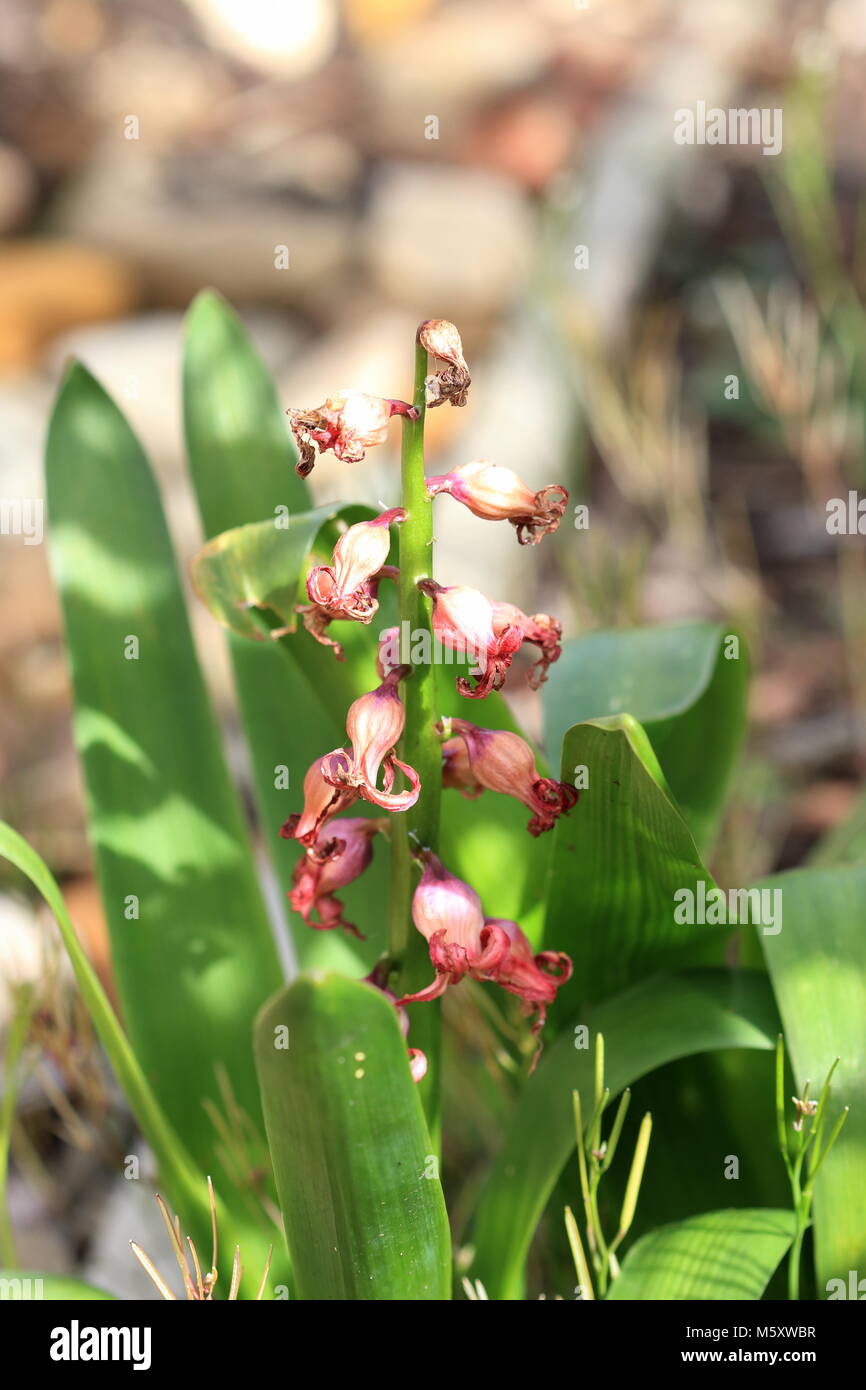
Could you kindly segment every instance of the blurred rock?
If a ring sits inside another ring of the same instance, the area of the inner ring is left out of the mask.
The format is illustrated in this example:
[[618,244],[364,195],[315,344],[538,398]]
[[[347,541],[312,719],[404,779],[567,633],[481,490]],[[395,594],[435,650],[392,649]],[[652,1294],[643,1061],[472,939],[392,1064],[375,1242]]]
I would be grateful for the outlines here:
[[331,55],[339,32],[336,0],[294,0],[279,5],[271,0],[247,0],[242,5],[233,0],[186,0],[213,42],[237,59],[275,77],[296,80],[319,67]]
[[469,165],[481,165],[505,175],[535,193],[541,193],[565,163],[577,138],[576,124],[563,103],[550,94],[536,91],[506,99],[480,114],[470,127],[462,143],[463,160]]
[[470,321],[490,319],[521,292],[533,251],[535,220],[520,190],[499,176],[474,170],[404,164],[385,165],[374,186],[368,220],[363,233],[365,259],[369,272],[381,290],[396,302],[412,306],[418,321],[432,314],[461,322],[461,328]]
[[[328,208],[288,194],[280,199],[249,187],[241,200],[222,187],[219,197],[209,197],[207,186],[193,173],[177,188],[166,182],[162,162],[140,142],[117,136],[72,186],[54,211],[59,223],[77,238],[122,251],[144,272],[155,295],[170,303],[184,304],[204,285],[210,284],[234,300],[265,300],[317,307],[339,301],[356,234],[356,219],[351,208]],[[288,267],[277,267],[287,249]]]
[[[462,140],[465,117],[497,96],[534,81],[544,70],[552,55],[552,43],[527,6],[514,0],[462,0],[437,8],[429,18],[411,26],[396,26],[380,33],[365,54],[366,75],[371,98],[371,123],[380,141],[394,149],[412,152],[453,149]],[[430,116],[438,118],[440,146],[425,137],[425,119]]]
[[17,230],[26,218],[32,207],[36,191],[35,180],[27,162],[18,151],[8,144],[0,144],[0,235],[4,236]]
[[[79,71],[78,83],[81,105],[106,133],[113,132],[119,140],[124,137],[124,121],[133,114],[139,123],[140,138],[152,148],[168,148],[206,113],[231,96],[233,85],[217,60],[205,52],[133,33],[128,39],[107,45],[94,61]],[[154,73],[159,73],[159,82],[154,81]]]
[[28,368],[37,361],[44,344],[57,333],[73,325],[114,318],[129,311],[138,298],[137,280],[124,259],[65,240],[7,243],[0,251],[0,370]]

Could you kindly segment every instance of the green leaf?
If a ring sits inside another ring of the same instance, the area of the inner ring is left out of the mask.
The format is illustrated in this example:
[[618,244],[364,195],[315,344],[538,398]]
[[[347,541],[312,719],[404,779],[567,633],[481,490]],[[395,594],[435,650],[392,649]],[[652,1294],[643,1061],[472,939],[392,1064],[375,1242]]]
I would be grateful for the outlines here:
[[262,1121],[249,1035],[255,1012],[283,978],[253,866],[239,803],[228,777],[215,721],[198,666],[160,499],[144,454],[121,413],[94,379],[77,364],[67,372],[52,418],[47,448],[47,481],[52,559],[63,605],[74,687],[75,732],[85,776],[90,825],[124,1018],[136,1054],[168,1117],[205,1173],[216,1171],[218,1191],[229,1185],[220,1179],[215,1129],[203,1103],[227,1109],[217,1079],[224,1071],[238,1105],[257,1129]]
[[0,1301],[10,1300],[70,1301],[103,1301],[114,1300],[115,1295],[74,1278],[45,1273],[38,1271],[11,1269],[0,1269]]
[[694,1053],[732,1047],[772,1049],[779,1026],[768,982],[763,973],[720,970],[694,970],[678,976],[653,978],[594,1008],[578,1021],[588,1029],[586,1036],[565,1032],[545,1053],[519,1099],[505,1141],[483,1189],[476,1213],[472,1240],[476,1254],[471,1274],[481,1278],[492,1298],[520,1299],[524,1264],[533,1235],[555,1183],[575,1145],[571,1092],[577,1088],[584,1095],[592,1094],[594,1039],[600,1031],[605,1038],[605,1074],[612,1098],[637,1079],[675,1059]]
[[790,1246],[794,1235],[794,1215],[791,1211],[758,1208],[709,1212],[660,1228],[642,1237],[629,1252],[611,1289],[607,1300],[697,1301],[758,1300]]
[[383,994],[365,983],[320,974],[301,977],[266,1006],[256,1023],[255,1046],[267,1126],[288,1243],[300,1298],[334,1300],[449,1300],[451,1269],[448,1222],[433,1153],[416,1088],[411,1080],[405,1043],[394,1008]]
[[308,488],[294,470],[295,454],[285,418],[280,408],[274,385],[238,317],[218,294],[207,290],[196,297],[187,316],[183,366],[184,420],[190,467],[206,532],[209,537],[237,526],[274,516],[278,507],[287,507],[291,513],[306,511],[311,506]]
[[574,780],[576,768],[586,767],[589,782],[573,812],[554,827],[544,939],[547,948],[566,951],[573,959],[574,975],[557,1000],[557,1017],[567,1016],[586,1002],[604,998],[654,970],[682,963],[706,963],[719,949],[725,928],[676,922],[675,911],[684,904],[674,894],[686,889],[696,895],[714,887],[683,818],[667,793],[662,776],[643,729],[627,715],[608,720],[577,725],[567,732],[563,745],[562,780]]
[[804,869],[761,881],[761,889],[782,890],[782,931],[760,937],[784,1025],[785,1037],[799,1091],[808,1079],[816,1097],[835,1057],[841,1058],[833,1077],[824,1138],[844,1106],[850,1106],[849,1117],[816,1179],[814,1206],[814,1243],[818,1297],[824,1297],[828,1279],[847,1278],[850,1269],[866,1270],[866,1207],[863,1200],[863,1159],[866,1148],[866,866],[835,869]]
[[[375,516],[371,509],[331,504],[289,516],[279,526],[271,519],[236,527],[213,537],[193,561],[192,580],[199,596],[217,620],[237,635],[259,641],[278,636],[285,631],[294,633],[298,626],[296,603],[307,600],[303,586],[310,554],[322,529],[340,517],[350,522]],[[269,610],[271,630],[266,623],[264,610]],[[314,640],[304,633],[304,647]],[[336,665],[333,655],[328,653],[330,662]]]
[[196,1212],[203,1230],[208,1223],[205,1174],[198,1170],[162,1110],[86,954],[80,944],[59,889],[46,864],[25,840],[7,824],[0,822],[0,854],[26,876],[40,894],[52,912],[71,963],[83,1001],[136,1121],[154,1152],[162,1178],[175,1204],[185,1212],[185,1220],[192,1222]]
[[628,713],[644,726],[673,793],[699,846],[705,848],[713,837],[733,767],[744,737],[746,715],[747,663],[738,634],[720,624],[697,622],[665,627],[591,633],[565,643],[561,658],[551,669],[544,691],[546,747],[552,752],[560,747],[567,730],[576,723]]

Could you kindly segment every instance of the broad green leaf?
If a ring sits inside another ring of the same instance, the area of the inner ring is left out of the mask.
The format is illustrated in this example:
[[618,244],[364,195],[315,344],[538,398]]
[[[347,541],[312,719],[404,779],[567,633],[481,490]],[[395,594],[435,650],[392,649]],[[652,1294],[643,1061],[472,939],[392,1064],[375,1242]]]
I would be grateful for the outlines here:
[[816,1097],[835,1057],[841,1058],[832,1080],[826,1133],[844,1106],[850,1106],[849,1117],[816,1179],[814,1207],[814,1241],[818,1298],[825,1298],[827,1280],[848,1277],[849,1270],[866,1270],[866,1197],[864,1193],[864,1164],[866,1160],[866,866],[834,869],[805,869],[763,880],[759,887],[782,890],[782,929],[777,934],[760,937],[784,1025],[785,1037],[799,1092],[807,1079]]
[[561,658],[551,669],[544,691],[546,747],[552,756],[572,724],[627,713],[644,725],[676,800],[699,846],[705,848],[712,839],[729,779],[744,736],[746,713],[747,662],[740,636],[719,624],[698,622],[666,627],[592,633],[565,643]]
[[[288,428],[269,375],[237,316],[218,295],[207,291],[196,298],[187,318],[184,363],[184,418],[189,464],[204,528],[208,537],[288,512],[294,517],[312,508],[307,486],[294,471],[295,456]],[[371,629],[352,631],[353,624],[340,624],[341,641],[345,636],[346,660],[342,664],[303,631],[277,642],[256,642],[228,633],[241,717],[251,757],[257,812],[279,882],[287,891],[298,852],[279,837],[279,826],[301,805],[303,776],[317,751],[326,752],[344,742],[344,713],[353,699],[375,683],[375,637]],[[371,965],[382,944],[375,941],[375,928],[382,915],[378,908],[386,891],[387,851],[379,845],[373,866],[345,895],[352,917],[371,938],[370,948],[359,947],[342,934],[313,932],[290,914],[296,952],[304,965],[327,966],[359,974]],[[288,770],[288,787],[278,772]]]
[[281,506],[293,513],[309,510],[311,505],[308,487],[295,471],[295,455],[285,417],[279,405],[274,385],[238,317],[218,294],[208,290],[197,296],[187,315],[183,369],[185,431],[191,470],[207,536],[211,537],[236,526],[274,517]]
[[0,1269],[0,1301],[15,1300],[27,1301],[34,1300],[74,1302],[79,1301],[113,1301],[116,1295],[74,1278],[28,1270]]
[[448,1222],[432,1149],[395,1010],[384,995],[365,983],[319,974],[301,977],[263,1008],[255,1028],[255,1045],[268,1133],[287,1238],[300,1298],[322,1300],[449,1300],[451,1269]]
[[680,811],[671,800],[646,735],[634,719],[624,716],[579,725],[568,730],[563,745],[562,779],[574,779],[575,769],[586,768],[588,781],[575,810],[554,827],[544,938],[546,948],[567,951],[575,965],[573,978],[560,992],[556,1012],[560,1019],[586,1003],[610,995],[652,971],[675,964],[707,962],[718,950],[725,928],[677,922],[675,913],[685,914],[688,904],[674,895],[684,890],[693,893],[697,918],[700,896],[714,887]]
[[519,1299],[522,1295],[523,1267],[532,1237],[557,1179],[575,1145],[571,1092],[576,1089],[586,1096],[592,1091],[594,1039],[600,1031],[605,1037],[605,1076],[613,1097],[637,1079],[681,1056],[733,1047],[771,1049],[779,1028],[769,984],[763,973],[709,969],[650,979],[594,1008],[575,1022],[586,1025],[588,1035],[566,1032],[547,1049],[519,1099],[504,1143],[485,1184],[476,1212],[472,1241],[476,1251],[471,1276],[481,1278],[492,1298]]
[[743,1208],[710,1212],[659,1228],[641,1238],[628,1253],[608,1295],[608,1300],[704,1301],[760,1299],[770,1279],[789,1248],[794,1234],[794,1213],[784,1210]]
[[225,1117],[227,1100],[218,1079],[226,1077],[235,1101],[257,1130],[262,1123],[249,1034],[255,1012],[282,980],[275,947],[257,883],[239,803],[228,777],[215,721],[198,666],[160,499],[143,452],[121,413],[100,386],[77,364],[65,376],[51,422],[46,457],[52,562],[62,600],[73,677],[75,734],[84,770],[90,824],[118,988],[131,1044],[162,1106],[204,1172],[214,1172],[222,1192],[216,1132],[206,1101]]

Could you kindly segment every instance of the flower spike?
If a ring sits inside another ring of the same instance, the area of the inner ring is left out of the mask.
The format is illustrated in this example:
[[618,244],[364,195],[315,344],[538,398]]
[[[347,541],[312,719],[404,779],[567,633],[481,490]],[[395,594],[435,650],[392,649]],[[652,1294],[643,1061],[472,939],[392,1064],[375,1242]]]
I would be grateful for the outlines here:
[[534,493],[511,469],[480,459],[458,467],[449,473],[427,479],[427,491],[431,498],[444,493],[463,504],[476,516],[486,520],[508,520],[516,529],[520,545],[536,544],[546,535],[556,531],[564,514],[568,499],[568,492],[558,484],[551,484]]
[[[377,689],[355,700],[348,711],[346,725],[347,733],[352,745],[351,751],[339,747],[321,760],[321,772],[325,782],[342,793],[353,793],[387,810],[405,811],[416,802],[420,793],[420,779],[416,771],[396,757],[394,749],[403,731],[405,712],[397,688],[399,681],[409,675],[410,667],[400,666],[391,671]],[[403,773],[409,784],[402,792],[392,792],[397,769]],[[383,787],[379,790],[377,783],[380,767],[383,771]]]
[[396,414],[412,419],[418,419],[418,410],[405,402],[372,396],[362,392],[340,391],[327,399],[322,406],[308,410],[291,409],[287,411],[299,455],[295,471],[304,478],[312,471],[319,454],[332,450],[337,458],[348,463],[360,462],[365,456],[366,449],[384,442],[390,418]]
[[453,323],[440,319],[424,321],[418,328],[417,340],[427,353],[445,364],[439,371],[425,379],[426,404],[429,409],[449,401],[452,406],[461,407],[466,404],[471,377],[463,353],[460,335]]
[[571,785],[540,776],[531,748],[520,736],[509,731],[498,731],[480,728],[462,719],[453,718],[448,721],[452,735],[443,745],[443,787],[457,787],[464,795],[477,796],[482,789],[514,796],[533,812],[527,828],[535,838],[552,827],[558,817],[569,812],[578,801],[578,792]]

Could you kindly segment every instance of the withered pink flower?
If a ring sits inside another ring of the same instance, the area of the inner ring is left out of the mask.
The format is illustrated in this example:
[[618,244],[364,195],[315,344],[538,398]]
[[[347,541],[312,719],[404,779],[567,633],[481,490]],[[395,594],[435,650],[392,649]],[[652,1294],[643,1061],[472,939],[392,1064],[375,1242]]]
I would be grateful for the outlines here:
[[427,353],[445,364],[438,372],[425,379],[426,404],[429,409],[449,402],[456,407],[465,405],[471,378],[463,353],[461,339],[458,331],[452,323],[441,319],[431,319],[422,323],[417,332],[417,340]]
[[350,806],[357,800],[358,792],[350,788],[336,788],[324,780],[321,768],[321,759],[316,759],[305,774],[304,783],[304,807],[302,812],[293,814],[283,825],[279,833],[283,838],[296,840],[308,847],[314,845],[323,827],[329,819]]
[[[352,745],[351,752],[340,747],[321,760],[321,772],[325,781],[342,792],[350,791],[387,810],[404,811],[416,803],[420,792],[420,780],[416,771],[396,757],[394,750],[403,730],[406,715],[397,688],[400,680],[409,674],[410,667],[400,666],[390,672],[377,689],[355,700],[349,709],[346,723],[347,733]],[[409,785],[401,792],[392,792],[397,769],[403,773]],[[380,768],[383,773],[383,787],[379,789],[377,784]]]
[[571,976],[571,962],[567,956],[553,952],[532,953],[531,945],[515,922],[485,917],[478,894],[467,884],[448,872],[436,855],[426,849],[418,854],[425,866],[413,899],[412,913],[415,925],[428,941],[430,957],[437,976],[424,990],[398,1000],[398,1006],[433,1000],[468,976],[479,981],[496,983],[521,999],[526,1015],[536,1015],[532,1033],[539,1033],[558,988]]
[[556,532],[566,508],[568,493],[561,485],[551,484],[534,493],[512,469],[483,460],[463,464],[447,474],[427,479],[427,490],[430,497],[446,493],[467,507],[474,515],[487,520],[506,520],[515,526],[520,545],[538,543],[544,535]]
[[[533,1034],[538,1035],[544,1026],[547,1010],[555,1000],[558,989],[571,978],[573,968],[571,958],[566,953],[551,951],[534,952],[531,944],[519,926],[510,920],[485,918],[485,927],[491,931],[498,930],[504,932],[509,941],[509,950],[498,973],[496,983],[520,999],[526,1016],[535,1015],[532,1025]],[[532,1064],[533,1070],[540,1055],[537,1051]]]
[[343,660],[341,644],[327,636],[327,628],[332,621],[339,619],[359,621],[368,625],[378,609],[378,587],[384,577],[397,578],[399,570],[385,563],[390,547],[390,525],[404,521],[407,513],[401,508],[393,508],[368,521],[358,523],[348,528],[335,544],[331,565],[314,566],[307,578],[306,586],[310,604],[298,608],[307,631],[321,644],[332,647],[338,660]]
[[493,631],[498,635],[517,628],[521,631],[523,639],[539,647],[541,656],[531,669],[528,682],[534,690],[546,681],[549,666],[559,659],[562,650],[561,646],[562,626],[558,620],[547,614],[536,614],[529,617],[513,604],[493,601]]
[[391,542],[390,525],[405,521],[407,513],[403,508],[391,508],[370,521],[363,521],[349,527],[334,546],[332,566],[316,566],[311,570],[306,582],[307,593],[312,603],[324,609],[331,618],[349,618],[369,624],[379,605],[367,588],[368,582],[381,571],[387,560]]
[[[388,821],[365,817],[347,817],[339,820],[320,832],[315,842],[302,856],[295,868],[289,897],[292,908],[300,914],[305,924],[317,930],[342,929],[359,939],[364,938],[355,925],[345,919],[343,904],[335,895],[338,890],[355,881],[368,866],[372,858],[372,840],[376,833],[387,829]],[[319,920],[311,920],[314,912]]]
[[308,410],[289,409],[287,412],[299,455],[295,471],[304,478],[311,472],[319,454],[332,450],[337,458],[348,463],[360,462],[365,456],[366,449],[384,442],[391,417],[396,414],[417,420],[418,412],[414,407],[404,402],[370,395],[362,392],[340,391],[327,399],[322,406]]
[[482,698],[492,691],[501,689],[514,654],[522,644],[524,634],[520,627],[501,624],[496,631],[494,605],[479,591],[467,586],[443,587],[430,578],[418,581],[417,588],[433,599],[432,627],[434,634],[442,644],[463,655],[473,663],[477,677],[475,687],[467,676],[458,678],[456,684],[458,691],[468,698]]
[[[354,600],[357,610],[355,615],[349,612],[333,612],[327,607],[314,602],[309,604],[297,606],[297,611],[301,616],[305,630],[319,643],[333,649],[337,661],[344,660],[344,651],[340,642],[328,636],[328,629],[332,621],[341,618],[351,620],[354,615],[357,620],[367,623],[378,609],[378,592],[381,581],[386,578],[396,581],[400,572],[395,566],[383,565],[379,571],[360,585]],[[360,616],[368,604],[370,617]]]
[[443,786],[459,788],[467,796],[477,795],[482,789],[513,796],[529,808],[532,813],[527,829],[536,837],[553,826],[558,816],[568,813],[578,801],[578,793],[572,786],[540,775],[530,746],[517,733],[480,728],[462,719],[454,718],[448,721],[453,736],[443,744]]

